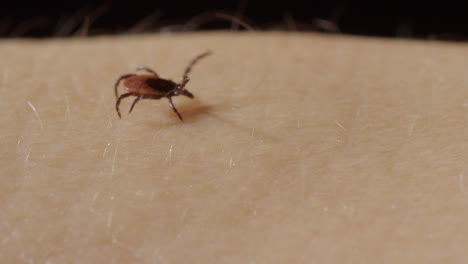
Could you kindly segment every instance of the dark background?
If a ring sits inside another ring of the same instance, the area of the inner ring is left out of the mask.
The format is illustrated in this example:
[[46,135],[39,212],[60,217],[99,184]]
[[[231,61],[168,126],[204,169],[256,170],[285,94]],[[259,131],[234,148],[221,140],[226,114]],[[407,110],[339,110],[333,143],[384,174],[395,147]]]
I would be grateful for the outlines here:
[[240,17],[258,30],[286,30],[340,32],[348,34],[395,37],[452,40],[468,40],[468,5],[462,2],[398,1],[357,1],[345,0],[327,1],[323,0],[297,1],[256,1],[252,0],[224,1],[170,1],[84,1],[65,0],[61,2],[50,1],[20,2],[3,2],[0,11],[0,37],[62,37],[80,35],[91,35],[168,31],[215,30],[219,29],[230,30],[243,30],[243,28],[223,19],[216,18],[215,13],[220,12]]

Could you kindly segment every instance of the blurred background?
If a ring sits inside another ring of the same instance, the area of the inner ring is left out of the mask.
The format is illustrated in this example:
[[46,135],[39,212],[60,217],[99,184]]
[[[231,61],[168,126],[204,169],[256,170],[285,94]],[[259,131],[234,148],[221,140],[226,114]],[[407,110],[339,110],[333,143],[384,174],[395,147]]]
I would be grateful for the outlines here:
[[129,34],[151,32],[171,32],[205,30],[246,30],[220,14],[236,17],[246,22],[257,30],[317,31],[358,35],[463,41],[468,39],[468,1],[449,2],[413,1],[354,1],[350,0],[270,1],[261,0],[213,1],[200,0],[194,1],[167,0],[143,1],[138,0],[128,1],[82,1],[71,0],[62,2],[54,1],[36,1],[32,2],[12,1],[2,3],[0,10],[0,38],[24,37],[33,38],[106,35],[113,34]]

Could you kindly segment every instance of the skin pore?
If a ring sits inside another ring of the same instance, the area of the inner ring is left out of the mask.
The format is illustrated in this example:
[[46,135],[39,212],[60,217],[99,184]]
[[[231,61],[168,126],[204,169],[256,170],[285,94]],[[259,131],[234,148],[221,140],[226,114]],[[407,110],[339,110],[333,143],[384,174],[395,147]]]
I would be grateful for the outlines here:
[[[0,42],[0,109],[2,113],[0,131],[0,263],[415,263],[459,263],[467,258],[468,176],[468,80],[466,76],[468,48],[462,44],[295,33],[214,33],[125,36],[44,40],[4,40]],[[152,68],[163,78],[178,82],[188,62],[195,56],[209,49],[214,52],[195,66],[186,87],[196,98],[174,97],[174,103],[184,119],[183,124],[170,108],[167,99],[139,101],[131,114],[127,113],[133,98],[121,102],[122,120],[116,116],[113,86],[116,79],[142,65]]]

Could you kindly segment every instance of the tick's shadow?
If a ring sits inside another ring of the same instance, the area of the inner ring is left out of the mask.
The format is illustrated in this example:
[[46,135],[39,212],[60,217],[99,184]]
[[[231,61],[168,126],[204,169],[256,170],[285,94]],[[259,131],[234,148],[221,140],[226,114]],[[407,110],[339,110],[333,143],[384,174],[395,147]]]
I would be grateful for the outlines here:
[[[200,102],[195,102],[197,103],[188,104],[190,103],[180,105],[177,109],[182,116],[184,120],[184,123],[191,123],[208,116],[215,106],[211,105],[207,105]],[[175,113],[171,111],[169,115],[175,115]],[[177,119],[178,123],[179,122],[181,121]]]
[[[239,130],[245,133],[252,134],[252,127],[247,126],[228,119],[223,118],[212,112],[223,111],[232,107],[227,104],[213,104],[209,105],[204,103],[200,101],[194,101],[175,105],[176,106],[184,121],[182,123],[175,113],[168,107],[164,114],[168,117],[169,121],[165,122],[160,122],[162,121],[148,123],[148,125],[154,128],[156,127],[160,129],[165,128],[187,124],[191,124],[204,119],[216,120]],[[279,141],[280,139],[273,136],[269,133],[265,133],[258,129],[255,133],[261,135],[264,139],[268,139],[274,141]]]
[[156,126],[169,127],[182,124],[193,123],[204,118],[208,117],[213,109],[218,106],[204,104],[199,101],[191,101],[193,102],[178,103],[175,105],[178,111],[181,115],[183,119],[183,122],[180,121],[176,113],[169,107],[161,114],[167,116],[170,121],[164,122],[159,121],[157,124],[152,122],[148,124],[152,127]]

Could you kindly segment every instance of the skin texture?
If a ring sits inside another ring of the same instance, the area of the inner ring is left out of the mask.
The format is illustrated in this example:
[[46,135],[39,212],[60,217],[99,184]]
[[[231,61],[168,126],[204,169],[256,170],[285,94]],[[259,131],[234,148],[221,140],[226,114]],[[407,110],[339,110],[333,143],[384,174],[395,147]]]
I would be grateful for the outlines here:
[[[460,44],[292,33],[216,33],[128,36],[57,40],[5,40],[0,42],[0,110],[2,114],[0,131],[0,263],[462,263],[467,259],[468,175],[468,46]],[[152,67],[162,78],[178,81],[190,59],[209,48],[214,54],[195,65],[187,87],[196,98],[174,97],[174,103],[186,121],[180,122],[165,100],[141,100],[130,115],[125,114],[133,100],[122,101],[123,118],[119,120],[115,112],[113,86],[117,78],[141,65]]]

